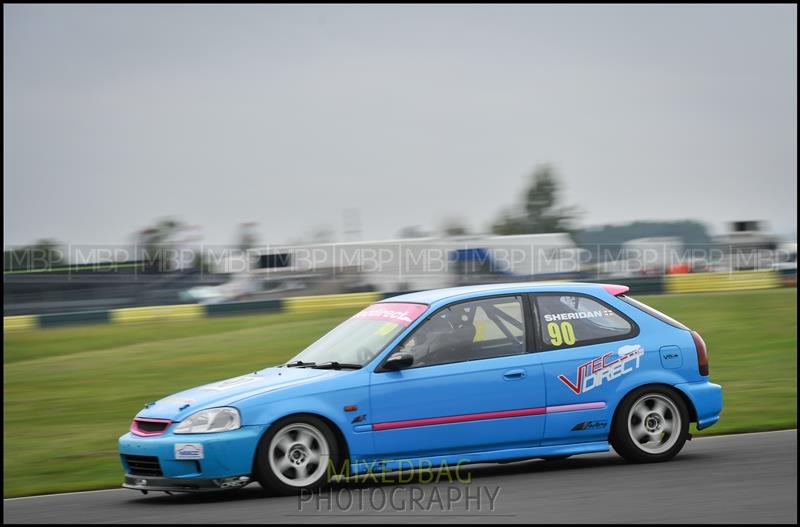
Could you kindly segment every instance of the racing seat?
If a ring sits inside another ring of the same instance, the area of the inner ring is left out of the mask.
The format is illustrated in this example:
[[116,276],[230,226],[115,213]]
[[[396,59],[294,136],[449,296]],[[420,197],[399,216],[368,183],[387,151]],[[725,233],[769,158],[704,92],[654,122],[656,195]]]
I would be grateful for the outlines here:
[[476,329],[472,323],[460,323],[458,326],[445,333],[439,335],[430,342],[426,363],[447,363],[472,359],[473,341],[476,333]]

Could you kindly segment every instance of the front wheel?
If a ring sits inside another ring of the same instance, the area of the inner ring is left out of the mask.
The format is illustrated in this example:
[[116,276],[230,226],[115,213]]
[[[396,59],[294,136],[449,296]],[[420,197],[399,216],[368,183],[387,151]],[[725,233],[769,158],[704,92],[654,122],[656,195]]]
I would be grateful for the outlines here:
[[646,386],[633,391],[623,399],[614,418],[610,441],[616,452],[629,461],[641,463],[666,461],[674,457],[682,448],[688,437],[689,420],[688,411],[682,398],[671,388],[659,386]]
[[262,487],[283,495],[295,494],[304,489],[309,490],[319,488],[325,484],[330,462],[338,463],[338,447],[335,436],[325,422],[313,416],[291,416],[276,422],[264,436],[259,444],[255,462],[255,474]]

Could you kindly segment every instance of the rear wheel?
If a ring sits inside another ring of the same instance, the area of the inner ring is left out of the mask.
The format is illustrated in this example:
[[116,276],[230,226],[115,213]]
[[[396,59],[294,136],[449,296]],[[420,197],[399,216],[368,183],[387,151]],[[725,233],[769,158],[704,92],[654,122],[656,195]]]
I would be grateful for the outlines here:
[[304,489],[309,490],[321,487],[327,482],[328,467],[331,462],[338,467],[338,445],[335,436],[325,422],[315,416],[291,416],[277,422],[263,438],[259,444],[256,456],[255,474],[262,486],[277,493],[285,495],[295,494]]
[[688,411],[682,398],[671,388],[659,386],[645,386],[630,393],[622,401],[614,419],[610,440],[616,452],[626,459],[633,462],[656,462],[669,460],[681,450],[688,437],[689,420]]

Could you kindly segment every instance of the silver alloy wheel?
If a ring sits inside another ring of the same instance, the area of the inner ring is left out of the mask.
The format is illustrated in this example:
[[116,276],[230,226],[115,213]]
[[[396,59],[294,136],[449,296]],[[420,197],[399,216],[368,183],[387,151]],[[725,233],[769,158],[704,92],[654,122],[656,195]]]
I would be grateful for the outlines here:
[[628,416],[628,431],[633,442],[637,446],[643,451],[650,454],[660,454],[670,449],[679,439],[682,424],[681,416],[676,405],[669,397],[656,393],[642,395],[632,406]]
[[323,433],[315,427],[307,423],[293,423],[287,425],[277,432],[270,442],[268,453],[269,465],[274,475],[283,483],[290,486],[300,488],[315,483],[326,470],[330,456],[329,445]]

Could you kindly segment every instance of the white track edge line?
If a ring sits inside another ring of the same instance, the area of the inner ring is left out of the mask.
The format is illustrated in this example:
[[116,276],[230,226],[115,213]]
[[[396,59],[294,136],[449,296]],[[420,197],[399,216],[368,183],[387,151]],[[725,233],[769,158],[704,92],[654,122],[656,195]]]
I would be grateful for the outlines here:
[[718,439],[732,437],[737,437],[753,435],[762,435],[779,433],[792,432],[797,432],[797,428],[793,428],[791,429],[773,430],[757,432],[739,433],[731,433],[715,435],[703,436],[693,436],[692,441],[710,439]]
[[120,487],[120,488],[105,489],[101,489],[85,491],[78,491],[48,494],[25,496],[16,497],[8,498],[4,498],[4,502],[5,501],[41,498],[63,496],[79,494],[94,493],[108,492],[117,491],[124,491],[130,489],[125,489]]

